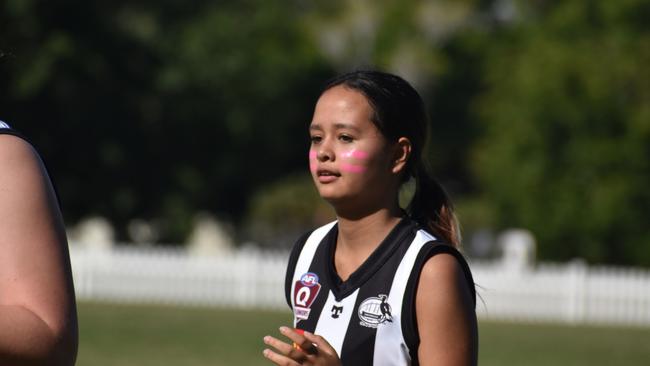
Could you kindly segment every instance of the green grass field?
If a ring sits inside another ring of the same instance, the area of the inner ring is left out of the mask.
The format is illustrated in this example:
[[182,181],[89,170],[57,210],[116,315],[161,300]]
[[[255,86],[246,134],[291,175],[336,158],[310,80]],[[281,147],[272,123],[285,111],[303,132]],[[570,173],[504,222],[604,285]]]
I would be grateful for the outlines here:
[[[277,334],[278,325],[288,324],[290,319],[289,313],[152,306],[125,306],[81,303],[79,307],[80,329],[80,345],[77,366],[132,365],[144,366],[189,365],[269,365],[261,355],[263,347],[262,337],[267,334]],[[650,329],[548,325],[530,325],[480,322],[480,365],[647,365],[650,359]]]

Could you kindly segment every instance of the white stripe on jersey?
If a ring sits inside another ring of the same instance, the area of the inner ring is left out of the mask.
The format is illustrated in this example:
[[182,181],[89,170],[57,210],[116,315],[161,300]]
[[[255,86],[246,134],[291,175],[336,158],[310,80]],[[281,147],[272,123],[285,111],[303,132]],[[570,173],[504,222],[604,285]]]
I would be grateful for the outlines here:
[[409,350],[404,339],[402,332],[402,318],[401,313],[406,286],[418,254],[423,246],[429,242],[435,240],[435,238],[423,230],[419,230],[401,261],[393,280],[387,301],[394,310],[392,315],[393,323],[389,326],[379,326],[377,329],[374,346],[373,366],[383,366],[404,365],[404,360],[410,360]]
[[[336,223],[335,221],[317,229],[309,236],[302,249],[293,274],[293,278],[291,284],[291,289],[290,296],[292,309],[295,309],[295,300],[293,295],[295,290],[295,285],[296,281],[300,280],[300,276],[301,276],[308,271],[315,253],[320,243],[325,236]],[[297,320],[294,316],[294,328],[297,324]]]
[[6,123],[0,120],[0,128],[10,128],[10,126]]
[[[348,296],[340,302],[336,302],[334,294],[330,291],[326,302],[320,315],[315,332],[315,333],[324,337],[336,351],[339,356],[341,353],[342,347],[347,331],[350,320],[355,310],[354,306],[359,292],[359,288],[355,292]],[[336,319],[332,317],[331,310],[333,306],[342,307],[342,311],[338,314],[340,316]]]

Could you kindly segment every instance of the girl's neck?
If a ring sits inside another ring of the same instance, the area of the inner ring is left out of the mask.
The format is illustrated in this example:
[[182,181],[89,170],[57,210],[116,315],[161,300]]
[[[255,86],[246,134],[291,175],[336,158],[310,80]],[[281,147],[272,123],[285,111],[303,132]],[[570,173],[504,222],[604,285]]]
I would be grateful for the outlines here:
[[339,277],[344,281],[363,264],[395,226],[400,222],[402,212],[397,205],[394,209],[381,209],[367,215],[352,218],[338,215],[338,234],[336,248],[334,256],[334,263],[335,269]]
[[350,254],[357,252],[370,253],[375,249],[397,224],[400,220],[402,216],[402,212],[398,206],[388,208],[383,208],[362,217],[357,217],[351,218],[343,216],[338,216],[338,227],[337,250],[340,249]]

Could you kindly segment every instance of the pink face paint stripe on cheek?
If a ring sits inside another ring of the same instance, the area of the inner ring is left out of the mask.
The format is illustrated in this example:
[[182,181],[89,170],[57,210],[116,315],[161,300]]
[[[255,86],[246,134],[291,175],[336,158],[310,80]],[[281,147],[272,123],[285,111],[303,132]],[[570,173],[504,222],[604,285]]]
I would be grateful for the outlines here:
[[357,165],[343,163],[342,165],[341,163],[341,170],[346,172],[355,173],[361,173],[366,171],[366,167]]
[[309,150],[309,166],[310,170],[312,173],[316,173],[317,169],[317,164],[316,160],[317,156],[317,152],[314,150]]
[[342,154],[343,157],[347,158],[366,159],[369,155],[367,152],[355,150],[351,150],[353,151],[349,151]]
[[352,151],[352,157],[359,159],[364,159],[368,158],[369,154],[367,152],[361,151]]

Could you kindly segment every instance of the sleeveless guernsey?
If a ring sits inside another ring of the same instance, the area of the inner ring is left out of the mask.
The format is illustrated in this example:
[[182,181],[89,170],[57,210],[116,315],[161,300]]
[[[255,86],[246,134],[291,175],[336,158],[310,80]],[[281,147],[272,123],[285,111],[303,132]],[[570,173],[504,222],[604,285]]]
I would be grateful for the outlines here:
[[462,267],[475,304],[475,288],[470,270],[462,255],[454,248],[438,241],[411,219],[403,218],[364,263],[344,283],[337,275],[333,264],[338,228],[335,221],[304,235],[297,241],[290,256],[285,282],[285,294],[287,302],[294,312],[294,327],[323,336],[339,354],[343,365],[379,365],[394,366],[419,364],[417,356],[419,341],[415,311],[415,293],[421,270],[426,260],[439,253],[448,253],[455,256]]

